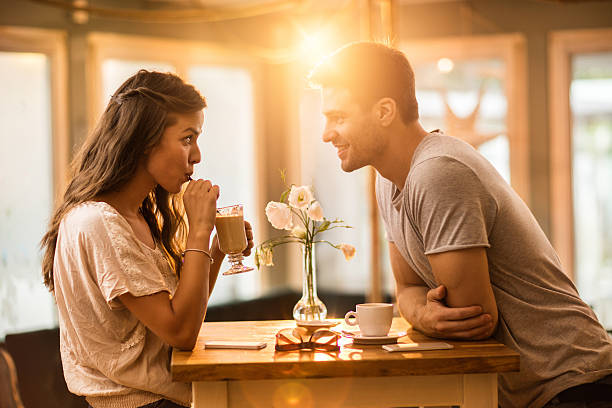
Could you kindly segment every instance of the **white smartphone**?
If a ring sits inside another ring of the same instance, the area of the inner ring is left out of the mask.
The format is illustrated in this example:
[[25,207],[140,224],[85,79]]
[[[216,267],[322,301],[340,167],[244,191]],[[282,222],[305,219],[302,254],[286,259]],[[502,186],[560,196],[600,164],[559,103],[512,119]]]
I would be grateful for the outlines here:
[[262,349],[267,346],[267,342],[247,341],[206,341],[204,349],[245,349],[249,350],[256,349]]
[[402,352],[417,351],[428,350],[433,350],[452,349],[453,345],[447,343],[439,342],[429,342],[425,343],[401,343],[385,345],[382,346],[383,349],[389,352],[395,352],[399,351]]

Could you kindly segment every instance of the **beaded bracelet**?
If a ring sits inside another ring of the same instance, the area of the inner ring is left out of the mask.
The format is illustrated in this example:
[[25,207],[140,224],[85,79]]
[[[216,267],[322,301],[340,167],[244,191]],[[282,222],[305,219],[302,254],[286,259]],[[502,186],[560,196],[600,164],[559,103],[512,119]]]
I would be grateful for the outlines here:
[[214,262],[214,260],[209,252],[205,250],[192,248],[188,248],[184,250],[181,255],[184,258],[186,252],[192,251],[195,252],[200,252],[204,254],[210,259],[212,265]]

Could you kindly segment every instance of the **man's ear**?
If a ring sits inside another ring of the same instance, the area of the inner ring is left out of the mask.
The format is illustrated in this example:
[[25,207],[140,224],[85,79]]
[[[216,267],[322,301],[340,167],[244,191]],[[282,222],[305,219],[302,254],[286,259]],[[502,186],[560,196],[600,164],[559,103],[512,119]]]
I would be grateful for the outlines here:
[[378,120],[381,126],[389,126],[393,122],[396,117],[398,113],[397,109],[397,105],[394,99],[387,97],[379,99],[374,106],[374,111],[376,119]]

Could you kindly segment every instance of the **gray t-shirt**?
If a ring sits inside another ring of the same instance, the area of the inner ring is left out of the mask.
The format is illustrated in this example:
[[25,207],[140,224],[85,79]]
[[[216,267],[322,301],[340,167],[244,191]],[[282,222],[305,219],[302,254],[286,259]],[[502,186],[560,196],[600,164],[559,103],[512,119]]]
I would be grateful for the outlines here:
[[490,163],[468,144],[456,138],[432,132],[424,138],[415,151],[408,176],[401,192],[388,180],[378,174],[376,186],[378,204],[389,240],[393,242],[409,265],[430,288],[438,286],[426,255],[473,247],[486,247],[491,282],[499,313],[499,325],[493,337],[520,353],[521,372],[499,375],[499,402],[502,407],[541,407],[562,390],[583,383],[591,382],[612,373],[612,341],[590,308],[581,300],[573,283],[563,272],[557,255],[527,206],[497,172]]

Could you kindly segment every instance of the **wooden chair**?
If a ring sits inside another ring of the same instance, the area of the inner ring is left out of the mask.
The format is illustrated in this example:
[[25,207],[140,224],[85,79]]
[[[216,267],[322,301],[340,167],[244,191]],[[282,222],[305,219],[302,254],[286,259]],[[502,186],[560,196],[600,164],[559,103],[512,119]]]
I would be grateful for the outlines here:
[[6,349],[12,356],[19,379],[19,390],[23,404],[27,408],[86,408],[87,404],[84,398],[70,393],[64,380],[59,347],[59,329],[42,330],[13,334],[7,334],[5,340]]
[[11,356],[4,348],[0,347],[0,408],[25,408],[21,400],[19,392],[16,368]]

